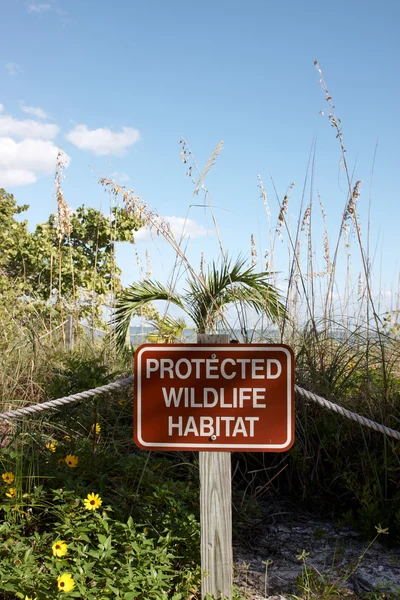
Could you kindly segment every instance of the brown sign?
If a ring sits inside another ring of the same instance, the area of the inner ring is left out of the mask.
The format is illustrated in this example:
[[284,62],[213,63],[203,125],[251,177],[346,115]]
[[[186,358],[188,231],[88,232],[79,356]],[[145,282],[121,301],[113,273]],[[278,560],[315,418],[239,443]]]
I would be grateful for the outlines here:
[[294,361],[292,349],[284,345],[238,344],[231,345],[193,344],[178,345],[144,344],[135,351],[135,441],[138,446],[146,450],[239,451],[282,452],[290,448],[294,440]]

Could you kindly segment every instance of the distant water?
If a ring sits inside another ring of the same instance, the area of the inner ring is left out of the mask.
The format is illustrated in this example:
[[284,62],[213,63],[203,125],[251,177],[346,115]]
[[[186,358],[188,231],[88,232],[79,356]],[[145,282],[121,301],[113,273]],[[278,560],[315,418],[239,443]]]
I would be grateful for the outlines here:
[[[223,330],[218,330],[218,333],[222,334],[227,333],[231,336],[231,339],[235,339],[242,343],[247,341],[248,343],[265,342],[279,342],[279,331],[271,328],[268,331],[264,330],[250,330],[246,332],[242,332],[238,329],[234,329],[229,331]],[[155,330],[151,327],[137,327],[130,326],[130,337],[132,344],[136,346],[146,342],[147,340],[147,335]],[[196,332],[186,328],[183,332],[182,343],[196,343]]]

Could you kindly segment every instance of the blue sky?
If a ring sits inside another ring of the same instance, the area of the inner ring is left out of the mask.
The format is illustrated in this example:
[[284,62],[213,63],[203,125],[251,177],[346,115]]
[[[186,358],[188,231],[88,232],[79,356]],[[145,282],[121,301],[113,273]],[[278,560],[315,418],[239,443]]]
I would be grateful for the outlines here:
[[[220,229],[223,245],[234,256],[240,253],[250,256],[250,237],[253,232],[260,257],[269,247],[268,221],[259,192],[257,174],[262,177],[268,196],[273,226],[279,213],[271,176],[281,201],[290,182],[296,182],[289,201],[290,224],[295,229],[312,145],[316,147],[313,177],[314,211],[318,213],[318,190],[325,208],[331,245],[335,243],[346,198],[346,183],[341,163],[340,147],[327,118],[329,112],[313,61],[318,59],[343,126],[343,136],[353,180],[363,180],[358,208],[364,241],[367,235],[368,205],[371,197],[371,247],[375,254],[375,287],[397,291],[399,202],[398,197],[399,146],[400,130],[397,108],[400,89],[398,77],[400,4],[396,0],[377,3],[353,0],[324,3],[315,1],[223,0],[184,1],[0,0],[3,33],[0,51],[0,185],[16,195],[18,202],[30,204],[29,221],[33,227],[55,209],[53,182],[55,154],[59,145],[71,159],[63,186],[66,201],[73,209],[83,203],[109,211],[109,200],[96,181],[100,176],[111,177],[133,189],[163,216],[173,217],[174,225],[187,216],[192,220],[187,248],[190,261],[197,267],[202,251],[208,261],[218,257],[218,244],[209,210],[188,206],[205,202],[201,194],[193,201],[193,185],[180,158],[180,136],[186,138],[201,169],[219,140],[224,140],[224,148],[206,181]],[[136,249],[144,262],[147,247],[155,276],[165,281],[173,265],[173,254],[159,237],[152,240],[142,236]],[[117,252],[125,284],[140,278],[133,247],[123,247]],[[287,241],[276,248],[275,267],[287,276]],[[321,219],[317,216],[314,232],[317,247],[322,248]],[[355,283],[359,267],[355,244],[352,253]],[[306,187],[304,211],[310,196],[310,179]],[[318,270],[323,270],[322,252],[318,250]],[[376,144],[377,148],[373,179],[372,166]]]

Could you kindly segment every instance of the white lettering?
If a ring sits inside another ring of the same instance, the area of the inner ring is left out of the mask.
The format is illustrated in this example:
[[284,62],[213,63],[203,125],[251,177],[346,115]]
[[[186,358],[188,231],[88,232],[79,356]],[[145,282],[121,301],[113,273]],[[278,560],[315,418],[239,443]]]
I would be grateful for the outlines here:
[[196,425],[195,418],[191,415],[188,419],[184,433],[184,436],[186,436],[190,433],[192,433],[196,436],[200,436]]
[[237,363],[241,364],[241,378],[244,379],[246,378],[246,364],[250,363],[251,361],[251,359],[237,359]]
[[149,379],[151,373],[157,371],[159,368],[159,360],[150,358],[146,360],[146,378]]
[[228,359],[223,360],[221,364],[221,374],[223,378],[227,379],[231,379],[235,377],[236,375],[236,371],[234,371],[229,375],[226,373],[225,369],[225,365],[228,363],[232,365],[234,365],[236,364],[234,359],[230,358],[226,358]]
[[[267,378],[270,379],[276,379],[280,376],[282,371],[282,367],[280,361],[279,361],[275,359],[268,359],[267,362]],[[272,368],[271,367],[273,363],[274,364],[278,367],[274,375],[272,372]]]
[[[171,388],[169,391],[169,396],[167,390],[167,389],[163,387],[162,390],[163,395],[166,407],[169,408],[171,407],[171,401],[175,407],[179,407],[182,396],[182,394],[185,388],[179,388],[179,390],[178,395],[176,389],[177,388]],[[186,407],[186,403],[185,401],[185,405]]]
[[[179,360],[178,360],[175,367],[175,371],[178,378],[182,379],[186,379],[187,378],[191,375],[192,369],[191,363],[188,359],[184,358],[183,358]],[[186,365],[187,371],[186,369],[186,374],[182,374],[180,370],[182,364]]]
[[235,417],[231,416],[226,416],[228,417],[220,417],[220,421],[223,422],[225,422],[225,434],[226,436],[230,436],[230,422],[235,420]]
[[201,378],[200,365],[206,362],[204,358],[194,358],[190,360],[192,361],[191,362],[195,364],[195,366],[196,374],[195,372],[196,379],[200,379]]
[[[217,390],[213,388],[204,388],[204,399],[203,406],[207,408],[211,408],[217,405],[219,399]],[[214,396],[213,400],[208,400],[208,395],[210,394]]]
[[253,359],[252,362],[252,379],[264,379],[266,375],[262,374],[258,375],[257,371],[263,370],[265,362],[264,359]]
[[217,374],[213,374],[210,372],[218,371],[218,367],[219,359],[208,359],[206,362],[206,378],[209,379],[218,379],[219,377],[218,372]]
[[210,436],[214,434],[214,430],[213,423],[214,419],[211,417],[202,416],[201,418],[200,416],[200,436]]
[[243,408],[243,402],[245,401],[252,400],[252,394],[251,396],[252,388],[239,388],[239,408]]
[[243,435],[245,437],[247,437],[247,432],[246,427],[244,421],[242,417],[238,417],[236,421],[236,422],[232,435],[234,437],[239,433]]
[[251,422],[250,423],[250,437],[254,437],[254,423],[255,421],[259,421],[259,417],[245,417],[245,421]]
[[168,422],[168,436],[172,436],[173,434],[172,429],[177,428],[178,430],[178,435],[182,437],[182,420],[183,420],[182,416],[178,417],[178,423],[173,423],[173,417],[169,415]]
[[166,371],[169,372],[170,378],[170,379],[174,379],[173,368],[174,364],[172,359],[164,358],[160,360],[160,378],[163,379]]
[[266,388],[253,388],[253,408],[266,408],[266,404],[265,403],[259,404],[258,401],[265,400],[265,398]]
[[220,388],[220,407],[223,408],[232,408],[233,406],[232,402],[231,404],[225,402],[225,390],[224,388]]

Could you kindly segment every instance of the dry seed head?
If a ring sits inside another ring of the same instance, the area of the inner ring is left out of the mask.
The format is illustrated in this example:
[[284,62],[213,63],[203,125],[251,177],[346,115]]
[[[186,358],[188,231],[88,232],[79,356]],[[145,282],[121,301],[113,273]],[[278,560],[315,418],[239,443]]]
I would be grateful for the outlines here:
[[143,274],[142,260],[141,259],[137,248],[135,245],[134,250],[136,260],[136,264],[138,268],[140,273]]
[[347,253],[349,257],[350,255],[350,240],[349,242],[350,227],[349,223],[344,223],[343,227],[344,239],[344,245]]
[[207,191],[204,185],[204,180],[213,167],[217,158],[222,151],[224,143],[222,139],[214,149],[207,162],[200,176],[193,193],[196,194],[198,193],[200,188],[205,192]]
[[200,268],[200,272],[199,274],[201,279],[204,281],[204,277],[205,259],[205,253],[203,252],[201,253]]
[[257,265],[258,259],[257,254],[255,241],[254,236],[254,234],[251,234],[251,250],[252,262],[252,266],[253,266]]
[[362,180],[356,181],[356,183],[352,191],[352,193],[346,208],[344,216],[344,220],[352,219],[357,226],[356,217],[356,213],[357,203],[360,196],[360,187]]
[[264,254],[265,266],[265,270],[268,271],[270,266],[270,264],[268,260],[269,255],[269,251],[267,250],[266,249]]
[[152,269],[149,252],[147,248],[146,249],[146,277],[148,278],[150,277],[152,273]]
[[56,196],[57,204],[57,237],[60,243],[64,236],[70,237],[71,232],[70,215],[70,210],[64,198],[61,186],[61,182],[64,178],[64,171],[66,163],[64,152],[59,148],[57,155],[55,177]]
[[326,224],[326,215],[319,192],[317,190],[317,193],[321,210],[323,225],[324,228],[323,233],[323,241],[324,255],[324,259],[326,263],[326,271],[329,275],[332,271],[332,264],[330,260],[330,256],[329,243]]
[[180,145],[182,145],[182,150],[180,155],[181,159],[185,165],[187,163],[191,154],[190,150],[187,148],[187,144],[183,137],[181,138],[179,142]]
[[283,199],[278,217],[278,221],[276,231],[281,240],[282,239],[282,235],[280,230],[283,226],[285,222],[285,214],[287,213],[288,209],[288,201],[290,197],[290,194],[295,184],[296,183],[292,182],[289,187]]
[[189,160],[193,163],[188,167],[188,169],[186,172],[186,176],[190,178],[193,184],[197,184],[193,176],[193,168],[198,172],[198,168],[191,151],[185,139],[181,138],[178,144],[182,145],[181,158],[184,164],[188,164]]
[[143,225],[155,229],[157,235],[162,235],[188,267],[193,272],[189,263],[180,245],[176,239],[168,223],[155,211],[150,208],[148,204],[141,199],[132,189],[127,189],[123,186],[116,186],[114,181],[106,178],[101,178],[99,182],[105,190],[117,197],[119,194],[122,198],[123,204],[128,213],[130,213],[141,220]]
[[311,203],[310,203],[307,208],[304,214],[301,225],[301,231],[306,231],[308,234],[309,230],[310,221],[311,207]]
[[363,293],[363,280],[362,275],[363,274],[359,273],[358,282],[358,294],[359,298],[362,297]]
[[260,175],[258,173],[257,177],[259,182],[258,186],[260,189],[260,197],[263,201],[267,216],[268,216],[270,219],[271,215],[269,208],[267,197],[267,193],[263,185],[263,183]]

